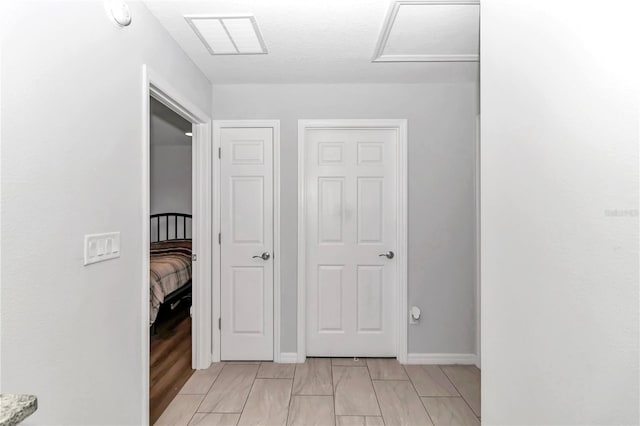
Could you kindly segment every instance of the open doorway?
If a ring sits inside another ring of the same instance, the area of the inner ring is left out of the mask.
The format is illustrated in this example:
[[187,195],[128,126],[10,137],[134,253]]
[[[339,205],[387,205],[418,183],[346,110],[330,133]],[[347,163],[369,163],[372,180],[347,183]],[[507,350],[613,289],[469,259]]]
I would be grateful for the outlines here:
[[145,66],[143,70],[143,119],[141,181],[144,194],[141,213],[143,265],[142,276],[141,336],[143,343],[142,363],[143,367],[142,386],[144,423],[154,423],[195,369],[207,368],[211,363],[211,287],[205,284],[211,280],[213,258],[211,233],[212,213],[211,173],[212,167],[211,118],[169,83],[152,70]]
[[150,98],[150,241],[149,253],[150,265],[150,366],[149,375],[150,419],[152,423],[156,421],[169,403],[192,374],[192,322],[191,318],[192,294],[192,218],[193,182],[192,153],[192,123],[179,115],[161,102]]

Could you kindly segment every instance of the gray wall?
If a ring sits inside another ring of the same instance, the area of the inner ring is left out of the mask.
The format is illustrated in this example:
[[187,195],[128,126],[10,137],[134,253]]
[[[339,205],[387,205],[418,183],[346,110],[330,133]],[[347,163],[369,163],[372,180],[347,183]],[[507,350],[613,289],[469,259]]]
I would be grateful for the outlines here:
[[281,119],[282,308],[282,352],[296,352],[297,194],[297,119],[346,118],[405,118],[409,120],[409,304],[422,307],[423,319],[409,329],[409,352],[424,353],[475,353],[475,251],[474,172],[475,117],[477,113],[477,88],[475,84],[429,84],[247,85],[213,85],[213,114],[216,119]]
[[185,135],[185,131],[190,131],[191,124],[156,101],[152,100],[150,123],[150,139],[151,143],[150,152],[150,214],[172,212],[191,214],[192,210],[192,138]]
[[191,214],[192,208],[192,153],[191,146],[179,145],[175,146],[152,146],[151,153],[151,166],[150,170],[151,188],[150,210],[151,214],[158,213],[174,212]]
[[[211,111],[211,86],[201,73],[141,3],[129,2],[133,17],[132,26],[119,30],[108,20],[102,2],[0,2],[1,11],[2,59],[1,63],[2,248],[1,355],[2,385],[3,392],[35,394],[39,399],[39,409],[25,424],[52,425],[143,425],[143,360],[142,307],[143,257],[142,234],[142,70],[146,63],[203,111]],[[121,231],[121,258],[83,267],[83,235],[108,231]]]

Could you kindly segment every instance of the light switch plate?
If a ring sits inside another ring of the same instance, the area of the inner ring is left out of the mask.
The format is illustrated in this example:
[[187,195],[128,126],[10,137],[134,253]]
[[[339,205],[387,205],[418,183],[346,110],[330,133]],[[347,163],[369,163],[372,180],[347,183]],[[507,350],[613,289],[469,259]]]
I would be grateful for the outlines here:
[[91,264],[116,258],[120,257],[120,232],[112,232],[108,233],[85,235],[84,242],[84,266]]

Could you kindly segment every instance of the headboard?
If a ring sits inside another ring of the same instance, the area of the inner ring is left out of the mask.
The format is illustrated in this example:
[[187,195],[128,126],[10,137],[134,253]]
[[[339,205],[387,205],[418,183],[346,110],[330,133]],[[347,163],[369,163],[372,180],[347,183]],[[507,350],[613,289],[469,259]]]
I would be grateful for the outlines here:
[[150,242],[157,242],[181,239],[192,239],[192,214],[176,213],[160,213],[156,214],[150,215]]

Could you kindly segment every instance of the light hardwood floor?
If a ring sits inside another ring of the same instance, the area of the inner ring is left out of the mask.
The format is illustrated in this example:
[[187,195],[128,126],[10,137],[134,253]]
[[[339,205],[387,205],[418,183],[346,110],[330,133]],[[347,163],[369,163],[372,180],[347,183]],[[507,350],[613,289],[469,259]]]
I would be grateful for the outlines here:
[[287,364],[230,362],[213,364],[209,369],[196,371],[155,424],[176,426],[181,425],[240,425],[367,426],[480,425],[480,370],[474,366],[452,365],[401,365],[394,359],[308,358],[304,364]]
[[[157,324],[157,334],[150,336],[150,373],[149,378],[150,386],[149,391],[150,399],[149,413],[151,422],[155,422],[166,409],[194,372],[191,368],[191,319],[189,315],[188,306],[178,309],[166,318],[160,320]],[[210,382],[205,391],[210,388]]]

